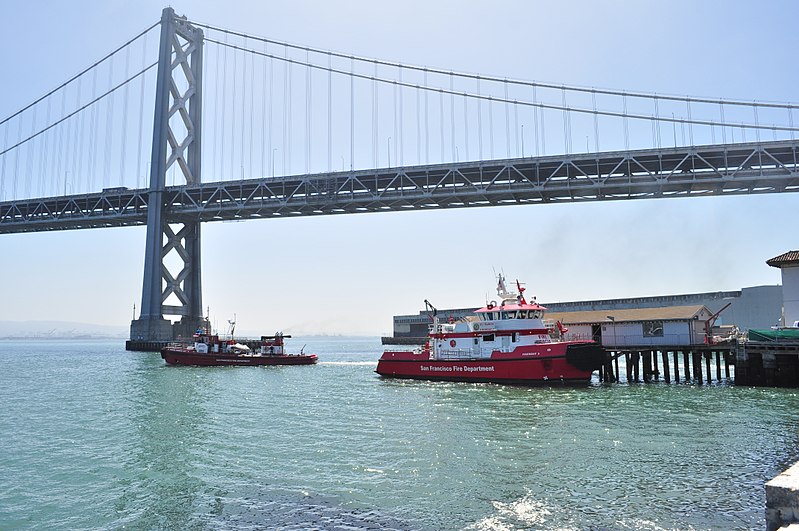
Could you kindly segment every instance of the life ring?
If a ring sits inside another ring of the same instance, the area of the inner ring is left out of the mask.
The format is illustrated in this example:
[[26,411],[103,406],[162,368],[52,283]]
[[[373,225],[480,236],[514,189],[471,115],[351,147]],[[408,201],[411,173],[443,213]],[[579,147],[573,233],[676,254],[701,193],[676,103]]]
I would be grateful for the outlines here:
[[450,347],[455,347],[456,345],[456,341],[453,339],[452,339],[449,344],[450,344]]

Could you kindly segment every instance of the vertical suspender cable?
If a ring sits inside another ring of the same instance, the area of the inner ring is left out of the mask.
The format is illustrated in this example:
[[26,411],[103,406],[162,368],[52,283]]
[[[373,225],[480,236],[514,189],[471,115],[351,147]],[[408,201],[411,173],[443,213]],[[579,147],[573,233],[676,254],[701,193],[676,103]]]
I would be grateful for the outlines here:
[[[106,138],[104,166],[104,183],[110,183],[111,160],[113,145],[114,107],[114,93],[112,92],[107,98],[106,134]],[[113,77],[114,57],[112,57],[109,63],[108,90],[113,87]]]
[[598,121],[598,114],[596,113],[597,109],[596,100],[596,92],[592,89],[592,102],[594,114],[593,115],[594,128],[595,140],[595,152],[599,153],[600,147]]
[[491,94],[488,97],[488,107],[489,129],[489,158],[493,160],[494,158],[494,137],[493,114],[493,100]]
[[[32,197],[31,195],[32,167],[34,156],[34,152],[35,142],[28,142],[26,146],[26,159],[25,180],[24,187],[25,193],[28,198]],[[31,127],[31,137],[36,131],[36,120],[37,108],[35,105],[32,110]],[[76,124],[77,124],[77,117],[75,120]],[[76,127],[76,133],[77,131],[77,126]],[[77,146],[76,151],[77,153]]]
[[421,166],[423,162],[422,153],[422,89],[418,81],[415,87],[415,100],[416,122],[416,164]]
[[480,78],[478,75],[477,80],[477,93],[478,97],[477,101],[478,105],[477,110],[477,116],[478,124],[477,128],[478,140],[478,154],[479,160],[483,161],[483,146],[482,123],[482,103],[481,90],[481,85]]
[[625,150],[629,152],[629,129],[627,113],[627,98],[626,93],[623,96],[623,122],[625,146]]
[[656,94],[654,98],[654,102],[656,129],[656,137],[655,141],[658,149],[661,149],[661,124],[659,114],[659,100]]
[[[398,141],[399,147],[399,157],[398,162],[400,167],[404,166],[404,133],[403,122],[404,118],[403,101],[403,86],[401,85],[399,89],[399,137]],[[403,78],[403,73],[402,66],[398,65],[398,76],[400,84],[402,84]]]
[[0,201],[5,201],[5,177],[6,159],[8,155],[6,150],[8,145],[8,131],[10,126],[10,122],[6,122],[4,125],[4,134],[3,149],[4,153],[2,156],[2,161],[0,161]]
[[306,173],[310,173],[311,157],[311,134],[312,112],[312,76],[308,49],[306,49],[306,132],[306,162],[305,169]]
[[511,158],[510,133],[510,111],[508,102],[509,98],[508,91],[508,83],[507,78],[504,81],[504,97],[506,133],[506,138],[507,158]]
[[254,166],[253,153],[254,131],[254,118],[255,114],[254,99],[254,95],[256,91],[255,84],[256,56],[251,53],[250,88],[250,101],[249,114],[250,118],[249,131],[249,177],[254,178],[253,164]]
[[[126,147],[127,139],[127,119],[128,109],[129,87],[129,82],[125,84],[123,93],[122,126],[121,154],[120,169],[120,184],[124,184],[124,179],[126,163],[126,155],[127,151]],[[125,79],[128,79],[130,73],[129,64],[129,56],[130,49],[126,46],[125,61]]]
[[455,113],[454,108],[455,104],[454,93],[454,79],[452,71],[449,76],[450,78],[450,115],[451,121],[450,126],[451,146],[451,160],[456,160],[456,152],[455,129]]
[[719,103],[721,122],[722,139],[722,143],[727,144],[726,137],[726,125],[724,111],[724,102],[720,100]]
[[[290,102],[289,97],[289,69],[290,65],[287,59],[284,63],[284,85],[283,96],[284,100],[283,105],[283,116],[282,121],[283,129],[282,164],[282,175],[287,175],[286,164],[289,140],[288,135],[288,123]],[[284,58],[288,59],[288,47],[284,45]]]
[[[145,87],[145,74],[140,77],[140,99],[139,118],[137,139],[138,141],[137,162],[136,169],[136,188],[142,188],[142,184],[139,180],[141,175],[143,132],[144,105]],[[146,64],[147,36],[146,33],[143,39],[142,60],[142,69],[144,71]],[[218,66],[219,46],[216,47],[217,62],[217,68]],[[216,151],[214,146],[214,160],[216,155]],[[216,119],[214,129],[216,130]],[[215,113],[216,111],[216,104],[215,106]]]
[[483,160],[483,98],[480,97],[480,76],[477,76],[477,150],[477,155],[480,160]]
[[293,65],[290,61],[288,65],[288,89],[286,106],[287,108],[287,128],[288,140],[286,148],[287,171],[286,175],[292,174],[292,167],[293,163],[292,156],[292,130],[293,122],[292,115],[293,111],[292,107],[293,93],[292,87]]
[[[46,175],[52,175],[48,168],[49,156],[50,140],[52,136],[52,131],[47,131],[44,137],[44,145],[41,158],[40,171],[40,184],[39,195],[42,196],[46,195]],[[51,104],[51,98],[49,95],[47,98],[45,126],[50,126]]]
[[354,70],[355,58],[351,56],[350,81],[350,170],[354,172],[354,138],[355,134],[354,125],[355,110],[354,103]]
[[469,136],[468,103],[468,98],[466,93],[464,91],[463,98],[464,120],[464,139],[465,151],[464,160],[470,160],[469,149]]
[[544,156],[546,155],[546,142],[545,119],[545,109],[542,108],[540,116],[541,126],[541,144],[542,146],[541,151],[541,155]]
[[[513,104],[514,114],[514,126],[516,145],[516,156],[523,156],[523,153],[521,153],[520,144],[520,132],[518,120],[518,105],[515,99]],[[523,144],[523,138],[522,140],[522,146]]]
[[[84,180],[83,167],[83,162],[86,157],[86,151],[84,139],[85,137],[85,112],[81,112],[79,117],[75,117],[76,121],[78,121],[77,128],[79,132],[78,135],[77,168],[76,173],[73,179],[73,186],[76,191],[84,189],[78,185]],[[91,187],[87,174],[86,179],[86,192],[91,191],[92,185]],[[77,81],[80,92],[81,79]],[[91,132],[89,135],[91,139]]]
[[756,139],[756,140],[759,144],[761,142],[759,124],[758,107],[757,102],[753,102],[753,109],[756,129],[755,127]]
[[[55,182],[57,183],[61,176],[62,166],[64,135],[64,130],[67,124],[62,124],[58,126],[58,151],[57,153],[58,161],[55,178]],[[62,121],[66,113],[65,111],[66,97],[66,91],[65,88],[62,92],[61,114]],[[53,190],[53,195],[57,195],[57,186]]]
[[268,148],[268,158],[271,170],[270,175],[274,177],[274,173],[275,159],[274,155],[273,116],[274,90],[273,77],[274,79],[274,57],[269,57],[269,79],[268,114]]
[[327,120],[328,144],[328,172],[332,172],[332,54],[328,52],[328,104],[327,108],[328,114]]
[[[262,68],[262,74],[261,85],[262,89],[261,108],[262,113],[261,128],[261,145],[260,149],[261,153],[261,170],[260,174],[262,178],[266,176],[266,157],[267,147],[271,149],[266,140],[267,131],[266,124],[266,107],[271,98],[271,86],[269,92],[266,92],[267,88],[267,68],[268,62],[267,58],[263,58],[261,62]],[[264,55],[268,55],[268,42],[264,41]]]
[[562,96],[562,103],[563,121],[564,143],[564,153],[570,153],[568,132],[567,115],[566,95],[565,86],[561,86]]
[[537,105],[537,88],[534,84],[532,88],[533,103],[534,105],[533,109],[534,127],[534,134],[535,154],[537,158],[540,155],[539,146],[539,124],[538,115],[539,109]]
[[[228,46],[226,45],[224,49],[222,67],[222,101],[220,117],[220,127],[213,132],[216,136],[220,130],[223,132],[219,141],[220,149],[220,160],[219,173],[216,177],[217,180],[222,180],[224,164],[226,140],[227,135],[223,133],[226,130],[226,125],[225,121],[228,115],[226,111],[227,101],[226,95],[227,91],[227,81],[228,79],[226,73],[228,61]],[[228,34],[224,33],[225,43],[227,44],[228,40]]]
[[[17,192],[17,185],[19,165],[19,160],[21,148],[16,148],[14,155],[14,165],[12,185],[12,200],[18,199]],[[21,141],[22,135],[22,117],[20,116],[17,121],[17,145]],[[68,124],[64,125],[68,127]],[[65,168],[67,165],[65,162]]]
[[237,143],[235,138],[236,134],[236,114],[237,92],[237,51],[235,48],[232,52],[233,56],[232,73],[231,79],[232,83],[231,114],[230,115],[231,125],[230,134],[231,146],[230,169],[227,180],[235,179],[235,161],[236,145]]
[[372,167],[376,169],[377,165],[378,150],[377,141],[376,122],[377,118],[376,113],[376,89],[377,65],[375,62],[375,72],[372,78],[371,91],[371,136],[372,158]]
[[[71,164],[71,172],[69,182],[73,191],[79,179],[78,170],[78,158],[81,154],[80,129],[80,117],[74,115],[72,119],[74,123],[74,130],[71,138],[73,149]],[[105,173],[110,174],[110,154],[109,137],[112,131],[108,124],[108,120],[106,120],[106,131],[105,158],[108,169]],[[82,91],[82,75],[77,81],[77,85],[75,99],[75,109],[80,108]],[[108,101],[108,114],[110,115],[112,111],[111,106],[112,101],[109,96]],[[109,89],[112,83],[111,74],[113,70],[109,69]],[[64,195],[67,194],[65,183]],[[34,106],[34,118],[36,109]]]
[[396,81],[393,84],[393,96],[394,118],[393,128],[394,138],[394,162],[395,166],[399,166],[399,159],[398,146],[400,141],[399,138],[399,128],[398,121],[399,123],[398,106],[398,87]]
[[440,134],[440,150],[441,154],[439,162],[445,162],[445,142],[444,119],[444,97],[443,90],[439,89],[439,100]]
[[429,117],[428,110],[429,112],[428,99],[428,85],[427,70],[425,67],[424,72],[424,110],[425,132],[425,164],[430,164],[429,153]]
[[[245,116],[245,110],[247,98],[247,93],[248,85],[247,81],[248,61],[247,62],[248,54],[246,51],[242,51],[242,78],[241,83],[242,87],[241,106],[241,125],[240,129],[241,133],[239,142],[240,146],[240,153],[239,174],[241,179],[245,178],[245,165],[247,157],[245,153],[245,127],[246,123]],[[248,43],[245,35],[242,49],[246,50]],[[231,179],[235,178],[232,174]]]

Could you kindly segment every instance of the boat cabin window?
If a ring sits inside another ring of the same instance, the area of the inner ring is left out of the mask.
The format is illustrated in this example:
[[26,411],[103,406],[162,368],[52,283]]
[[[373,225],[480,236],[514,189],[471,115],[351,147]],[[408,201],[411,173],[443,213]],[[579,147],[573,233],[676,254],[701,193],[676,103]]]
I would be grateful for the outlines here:
[[507,319],[516,319],[516,311],[508,311],[507,314]]
[[527,319],[527,314],[528,314],[527,310],[519,310],[517,314],[517,318],[520,319]]
[[484,342],[493,342],[495,337],[494,334],[487,334],[482,336]]

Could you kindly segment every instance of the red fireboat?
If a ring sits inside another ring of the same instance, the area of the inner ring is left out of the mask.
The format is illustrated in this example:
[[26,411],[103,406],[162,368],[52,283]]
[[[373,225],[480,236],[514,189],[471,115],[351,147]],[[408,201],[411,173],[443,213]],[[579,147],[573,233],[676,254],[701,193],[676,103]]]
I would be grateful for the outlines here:
[[222,339],[217,335],[200,328],[193,336],[194,344],[177,343],[169,345],[161,350],[161,356],[169,365],[189,365],[212,366],[237,365],[259,366],[268,365],[304,365],[315,364],[318,360],[317,354],[285,354],[284,349],[284,338],[292,337],[278,333],[272,336],[262,336],[254,351],[250,346],[231,339]]
[[469,316],[454,321],[440,322],[437,310],[425,299],[425,305],[433,317],[428,339],[424,346],[414,351],[386,351],[379,360],[376,371],[382,377],[469,382],[486,382],[525,385],[560,383],[587,383],[596,369],[600,368],[605,358],[605,351],[593,340],[565,340],[567,328],[560,323],[543,320],[546,308],[533,301],[527,302],[523,294],[525,290],[517,280],[518,292],[510,292],[506,289],[504,277],[500,274],[498,278],[497,294],[501,302],[492,301]]

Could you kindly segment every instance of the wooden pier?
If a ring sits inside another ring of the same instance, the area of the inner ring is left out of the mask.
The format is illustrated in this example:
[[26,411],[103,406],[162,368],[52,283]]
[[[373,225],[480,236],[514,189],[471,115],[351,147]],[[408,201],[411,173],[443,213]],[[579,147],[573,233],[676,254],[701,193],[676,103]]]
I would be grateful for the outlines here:
[[618,347],[604,347],[607,354],[605,365],[599,369],[599,380],[605,382],[649,383],[653,382],[705,384],[724,382],[732,382],[735,375],[735,358],[732,345],[696,345],[694,346],[626,346],[622,349]]

